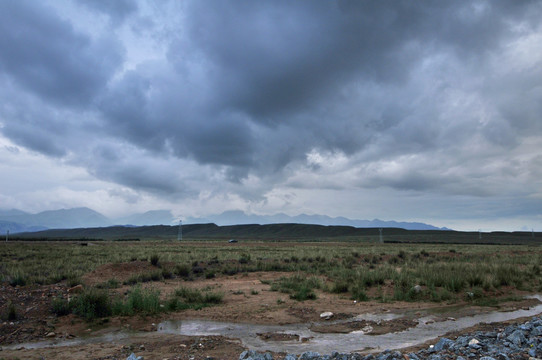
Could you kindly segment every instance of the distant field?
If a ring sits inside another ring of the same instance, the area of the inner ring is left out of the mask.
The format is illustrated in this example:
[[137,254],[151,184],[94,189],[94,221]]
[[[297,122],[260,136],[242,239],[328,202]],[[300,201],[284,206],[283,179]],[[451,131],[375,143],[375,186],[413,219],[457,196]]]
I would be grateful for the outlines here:
[[[307,241],[311,242],[322,241],[376,243],[380,243],[380,234],[378,228],[357,228],[346,226],[328,226],[296,224],[249,225],[219,226],[212,224],[192,224],[182,226],[183,240],[194,241],[223,241],[233,238],[237,239],[271,241],[277,242],[284,241]],[[542,233],[520,232],[492,232],[488,233],[428,230],[407,230],[395,228],[384,228],[382,232],[382,240],[386,243],[443,243],[466,244],[504,244],[517,245],[542,244]],[[179,230],[178,226],[156,226],[128,227],[114,226],[116,227],[49,230],[31,233],[17,234],[11,236],[12,240],[95,240],[174,240],[178,238]]]
[[[195,279],[204,277],[227,276],[258,271],[291,273],[293,284],[286,277],[283,283],[276,284],[276,289],[294,293],[301,287],[309,296],[313,289],[340,294],[359,300],[375,299],[381,301],[403,300],[408,301],[449,301],[464,300],[467,292],[473,301],[481,301],[503,293],[503,289],[536,292],[542,291],[542,247],[533,245],[502,246],[495,245],[428,244],[379,244],[347,239],[350,241],[292,242],[270,242],[258,240],[241,240],[233,245],[224,241],[150,241],[128,242],[105,241],[93,243],[64,242],[0,242],[0,281],[6,281],[13,285],[52,284],[64,281],[71,285],[80,283],[83,275],[105,264],[155,260],[160,264],[152,274],[140,274],[127,283],[154,281],[177,276]],[[117,284],[119,279],[110,279]]]

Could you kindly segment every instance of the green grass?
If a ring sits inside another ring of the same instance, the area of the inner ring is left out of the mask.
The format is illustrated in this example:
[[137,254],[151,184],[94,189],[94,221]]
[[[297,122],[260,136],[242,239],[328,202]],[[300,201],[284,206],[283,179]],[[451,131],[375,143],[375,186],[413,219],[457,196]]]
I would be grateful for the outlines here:
[[[234,275],[257,271],[279,271],[289,273],[284,279],[273,283],[274,289],[287,293],[294,299],[311,299],[317,294],[314,290],[327,291],[358,300],[444,301],[451,302],[463,299],[465,293],[476,288],[483,289],[482,297],[493,297],[504,286],[530,291],[542,290],[542,247],[530,245],[507,246],[491,245],[410,244],[375,244],[348,237],[336,242],[274,242],[244,241],[236,246],[218,241],[171,242],[165,241],[101,242],[99,246],[81,246],[76,243],[64,242],[16,242],[0,243],[0,280],[15,286],[25,286],[37,284],[52,284],[64,282],[69,286],[81,283],[83,275],[104,264],[129,262],[135,259],[150,261],[157,258],[155,271],[135,275],[124,283],[131,285],[177,277],[186,280]],[[118,287],[119,281],[99,284],[103,290]],[[423,285],[424,291],[412,294],[411,288],[416,285]],[[318,279],[317,284],[311,284],[308,279]],[[180,303],[187,304],[183,298],[177,298]],[[161,264],[172,264],[168,268]]]
[[318,289],[322,288],[322,281],[316,277],[307,277],[301,274],[297,274],[290,277],[282,277],[276,281],[271,286],[271,290],[289,294],[291,299],[294,299],[300,301],[309,300],[313,300],[317,298],[316,294],[314,293],[314,289]]
[[116,300],[112,306],[112,314],[117,315],[130,316],[139,313],[147,315],[153,315],[158,313],[161,311],[160,302],[160,294],[158,290],[148,289],[143,289],[139,286],[135,286],[128,294],[125,300]]

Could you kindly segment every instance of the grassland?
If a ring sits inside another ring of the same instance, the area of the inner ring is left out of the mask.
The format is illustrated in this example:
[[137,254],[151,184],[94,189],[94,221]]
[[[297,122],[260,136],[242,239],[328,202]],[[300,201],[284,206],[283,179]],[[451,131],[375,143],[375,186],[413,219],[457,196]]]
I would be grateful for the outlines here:
[[[542,291],[542,248],[538,246],[456,245],[444,244],[378,244],[355,242],[277,243],[250,241],[233,244],[213,241],[181,242],[147,241],[143,242],[100,242],[95,245],[83,246],[79,243],[65,242],[9,242],[0,244],[0,282],[7,282],[12,285],[53,284],[65,281],[70,286],[80,283],[83,275],[105,264],[151,261],[154,270],[122,281],[111,277],[107,283],[99,284],[102,288],[115,287],[120,283],[135,285],[142,282],[159,281],[165,278],[178,277],[189,279],[231,275],[252,272],[281,272],[292,273],[273,287],[303,299],[314,297],[311,290],[317,288],[327,292],[341,294],[360,301],[371,299],[382,301],[452,301],[466,299],[483,302],[483,298],[493,297],[503,289],[537,292]],[[295,276],[313,281],[296,281]]]

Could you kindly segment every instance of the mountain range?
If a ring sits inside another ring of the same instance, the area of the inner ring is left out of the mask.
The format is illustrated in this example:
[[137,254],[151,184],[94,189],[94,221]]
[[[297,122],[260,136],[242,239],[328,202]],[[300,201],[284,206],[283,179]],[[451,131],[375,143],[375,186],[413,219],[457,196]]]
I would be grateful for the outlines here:
[[[155,210],[119,218],[111,219],[89,208],[82,207],[69,209],[49,210],[34,214],[15,209],[7,210],[0,210],[0,234],[27,232],[34,232],[47,229],[63,229],[105,227],[116,225],[133,226],[158,225],[173,225],[177,222],[169,210]],[[323,215],[310,215],[302,214],[295,216],[291,216],[281,213],[267,216],[263,215],[248,215],[241,211],[227,211],[220,214],[210,216],[203,218],[195,218],[189,217],[183,220],[183,224],[213,223],[220,225],[290,223],[328,225],[340,225],[364,228],[386,228],[390,227],[411,230],[450,230],[418,222],[407,222],[385,221],[377,219],[371,220],[354,220],[343,217],[331,217]]]

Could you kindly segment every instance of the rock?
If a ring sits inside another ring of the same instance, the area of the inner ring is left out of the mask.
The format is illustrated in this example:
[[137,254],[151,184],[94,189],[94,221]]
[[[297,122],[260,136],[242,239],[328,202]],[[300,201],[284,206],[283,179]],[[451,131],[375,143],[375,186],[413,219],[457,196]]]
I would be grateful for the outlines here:
[[480,341],[475,338],[472,338],[468,343],[469,346],[475,345],[479,344]]
[[534,327],[534,328],[531,332],[531,336],[542,336],[542,326],[536,326],[538,327]]
[[320,314],[320,318],[327,320],[331,319],[334,315],[332,312],[324,312]]
[[414,292],[418,294],[419,293],[422,291],[422,287],[419,285],[415,285],[412,289]]
[[83,289],[83,285],[79,284],[79,285],[74,286],[68,289],[67,292],[72,294],[79,293],[83,292],[84,288]]
[[451,340],[447,338],[441,338],[434,346],[433,350],[437,352],[439,352],[445,349],[447,349],[452,345],[455,343]]
[[481,356],[479,360],[496,360],[495,358],[488,356],[483,356],[482,358]]
[[145,359],[141,356],[137,356],[133,353],[128,357],[127,356],[126,360],[143,360]]
[[320,356],[320,354],[316,352],[308,351],[303,353],[299,356],[298,360],[318,360],[318,359]]
[[295,355],[291,354],[287,354],[284,358],[283,360],[296,360],[296,359]]
[[511,334],[510,334],[506,339],[517,346],[520,346],[527,341],[522,331],[520,330],[516,330]]
[[373,327],[369,325],[366,326],[361,329],[363,333],[369,333],[373,331]]
[[51,338],[49,337],[54,337],[57,335],[53,332],[50,332],[46,334],[46,337]]

